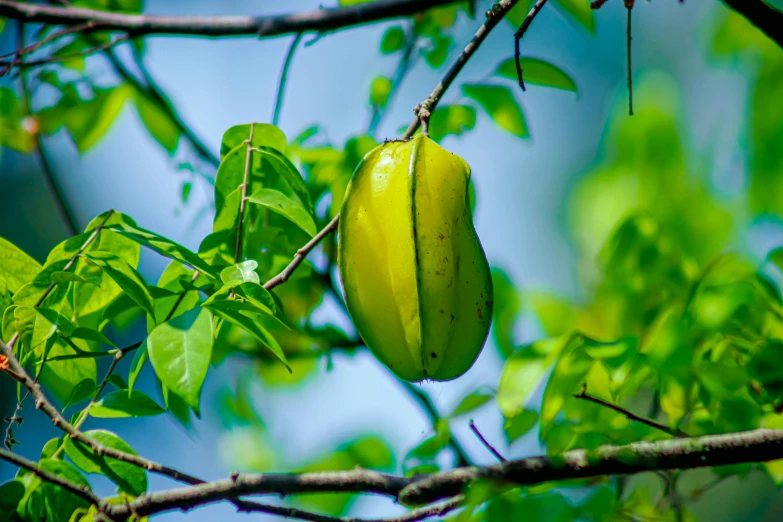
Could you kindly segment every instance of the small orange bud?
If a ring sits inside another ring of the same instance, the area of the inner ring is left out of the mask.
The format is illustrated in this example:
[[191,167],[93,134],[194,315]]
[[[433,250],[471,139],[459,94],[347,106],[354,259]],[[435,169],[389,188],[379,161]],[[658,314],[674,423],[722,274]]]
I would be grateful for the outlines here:
[[9,369],[9,363],[7,357],[3,355],[0,355],[0,371],[4,371]]

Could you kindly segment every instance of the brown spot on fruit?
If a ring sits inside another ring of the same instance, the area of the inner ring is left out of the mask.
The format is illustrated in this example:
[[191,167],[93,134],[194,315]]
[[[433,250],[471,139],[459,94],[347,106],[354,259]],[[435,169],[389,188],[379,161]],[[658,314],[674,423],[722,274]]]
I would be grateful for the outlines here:
[[436,359],[437,358],[437,354],[433,352],[430,354],[433,359]]

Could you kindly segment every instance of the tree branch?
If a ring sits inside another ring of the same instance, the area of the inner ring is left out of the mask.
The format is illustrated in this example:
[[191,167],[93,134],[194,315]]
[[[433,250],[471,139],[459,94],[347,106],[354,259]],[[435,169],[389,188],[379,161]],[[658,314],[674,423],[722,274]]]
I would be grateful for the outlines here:
[[508,483],[509,486],[538,484],[547,482],[610,475],[625,475],[653,471],[702,468],[741,463],[762,462],[783,458],[783,430],[760,429],[747,432],[653,442],[638,442],[623,446],[604,446],[591,450],[574,450],[558,455],[531,457],[483,467],[465,467],[416,479],[392,476],[362,469],[349,471],[288,474],[233,475],[229,478],[199,485],[143,495],[129,504],[108,506],[107,513],[116,519],[133,513],[144,516],[177,509],[187,509],[242,495],[260,494],[364,493],[391,496],[408,505],[423,505],[459,496],[466,485],[479,478]]
[[131,32],[135,35],[165,34],[219,37],[251,35],[267,37],[311,31],[324,32],[391,18],[407,16],[430,8],[455,2],[457,0],[385,0],[346,7],[320,9],[296,13],[266,16],[239,16],[189,17],[126,14],[72,7],[57,7],[23,3],[7,0],[0,0],[0,16],[25,21],[68,26],[93,22],[100,25],[100,30],[114,30]]
[[782,48],[783,48],[783,11],[774,8],[761,0],[723,0],[724,4],[743,16]]
[[71,482],[59,476],[41,469],[37,464],[22,457],[12,452],[0,448],[0,459],[4,460],[29,471],[37,476],[44,481],[58,486],[79,496],[91,504],[99,506],[103,506],[103,501],[88,488]]
[[417,116],[409,126],[401,138],[406,139],[411,138],[421,124],[421,119],[418,111],[425,111],[432,114],[443,95],[468,61],[491,31],[519,0],[502,0],[488,12],[487,20],[478,30],[472,39],[446,72],[444,76],[426,100],[415,109]]

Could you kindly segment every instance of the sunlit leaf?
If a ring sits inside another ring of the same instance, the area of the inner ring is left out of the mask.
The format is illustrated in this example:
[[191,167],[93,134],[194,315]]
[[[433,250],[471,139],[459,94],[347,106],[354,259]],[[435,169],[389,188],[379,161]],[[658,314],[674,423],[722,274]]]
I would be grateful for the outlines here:
[[166,387],[195,409],[199,409],[202,385],[206,377],[210,362],[214,338],[212,315],[206,309],[197,308],[155,327],[147,338],[147,353],[158,377]]
[[517,136],[523,138],[529,137],[527,126],[521,109],[510,90],[506,87],[496,85],[480,84],[462,84],[462,90],[464,95],[476,101],[499,126]]
[[101,418],[118,418],[151,416],[158,415],[166,411],[156,403],[156,402],[145,394],[139,391],[134,391],[118,390],[105,395],[96,403],[91,407],[89,412],[91,416]]
[[[577,92],[577,86],[573,79],[559,68],[548,62],[536,58],[522,57],[520,60],[520,65],[523,71],[523,80],[525,84],[534,84]],[[517,81],[518,77],[514,57],[500,63],[495,74],[512,80]]]
[[[87,473],[94,473],[105,475],[123,491],[135,496],[143,494],[147,488],[147,481],[146,470],[135,465],[109,457],[96,454],[86,445],[69,437],[65,437],[65,452],[75,465]],[[133,455],[137,455],[133,448],[113,432],[102,430],[91,430],[84,433],[87,437],[106,447],[121,451]]]

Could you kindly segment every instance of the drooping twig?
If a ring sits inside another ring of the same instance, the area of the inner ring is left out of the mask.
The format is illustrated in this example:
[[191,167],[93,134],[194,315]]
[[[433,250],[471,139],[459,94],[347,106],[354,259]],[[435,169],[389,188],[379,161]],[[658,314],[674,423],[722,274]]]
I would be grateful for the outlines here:
[[220,158],[196,135],[195,131],[188,126],[170,102],[165,94],[151,75],[137,49],[133,47],[133,52],[135,64],[142,76],[144,83],[138,81],[124,65],[120,59],[111,51],[106,53],[112,65],[124,79],[146,94],[150,96],[169,117],[183,136],[187,139],[200,157],[216,168],[220,165]]
[[593,396],[587,393],[586,385],[583,385],[581,392],[574,395],[575,398],[588,401],[610,409],[620,414],[625,416],[630,420],[641,423],[675,437],[689,437],[686,433],[678,429],[673,429],[649,419],[637,415],[623,408]]
[[272,124],[276,126],[278,125],[284,98],[285,89],[287,82],[288,72],[296,50],[304,34],[305,33],[299,32],[292,41],[287,51],[282,69],[279,78],[272,117]]
[[523,73],[520,62],[520,41],[536,16],[540,11],[547,0],[539,0],[532,6],[531,10],[523,21],[520,27],[514,34],[515,44],[515,62],[519,86],[524,91],[526,90],[523,79]]
[[12,19],[20,19],[25,21],[70,26],[92,21],[100,25],[101,30],[132,32],[139,35],[160,34],[225,37],[246,35],[250,36],[269,37],[310,31],[325,32],[387,19],[407,16],[438,6],[456,2],[458,0],[385,0],[332,9],[317,9],[304,12],[266,16],[219,16],[213,17],[137,15],[72,7],[57,7],[23,3],[9,0],[0,0],[0,16]]
[[[46,185],[54,200],[55,206],[68,235],[72,236],[77,234],[80,229],[74,213],[69,204],[63,189],[59,182],[49,161],[43,146],[43,141],[39,129],[35,128],[33,133],[34,145],[34,152],[40,166]],[[25,71],[21,70],[19,75],[21,84],[22,104],[23,113],[29,116],[32,112],[29,90]],[[18,48],[23,49],[25,45],[24,23],[19,22],[18,27]],[[21,54],[18,58],[19,63],[25,63]]]
[[384,108],[377,107],[373,110],[367,133],[373,136],[382,122],[385,115],[389,113],[389,108],[394,98],[399,91],[400,86],[406,76],[410,70],[414,62],[413,58],[418,39],[411,29],[405,37],[406,41],[391,83],[391,88]]
[[[403,134],[402,139],[411,138],[422,123],[418,113],[423,110],[430,114],[434,111],[441,98],[446,91],[468,61],[493,29],[519,0],[502,0],[490,9],[487,20],[479,28],[472,39],[448,69],[441,80],[425,101],[417,106],[420,110],[416,110],[416,117]],[[547,0],[538,0],[542,3]]]
[[469,423],[470,428],[480,441],[498,460],[502,462],[506,462],[507,460],[498,450],[491,445],[481,433],[475,425],[472,418]]

